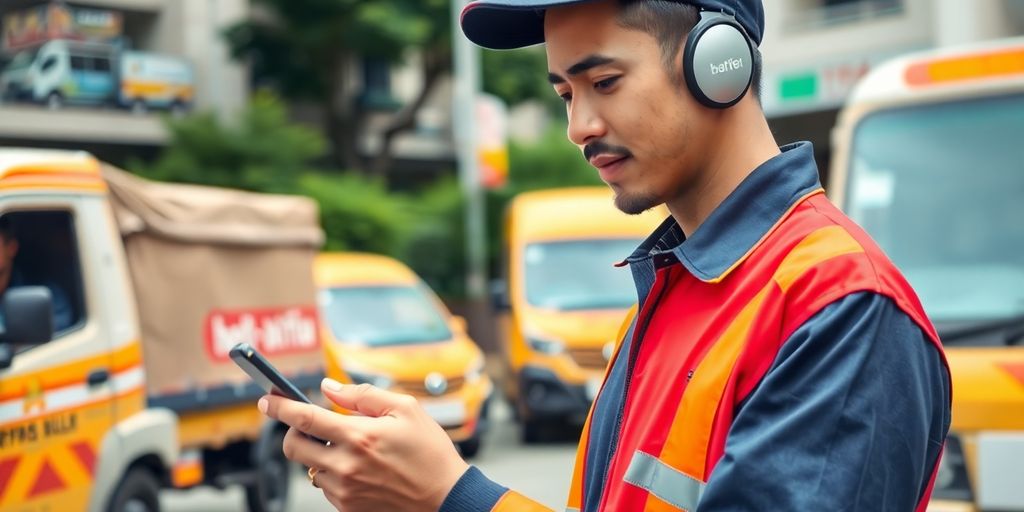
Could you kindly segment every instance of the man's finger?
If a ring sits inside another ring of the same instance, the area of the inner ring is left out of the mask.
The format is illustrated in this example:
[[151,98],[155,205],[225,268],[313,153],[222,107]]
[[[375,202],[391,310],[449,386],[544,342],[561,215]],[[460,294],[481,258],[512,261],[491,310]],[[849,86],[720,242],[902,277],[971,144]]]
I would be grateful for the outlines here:
[[282,422],[300,431],[325,441],[330,441],[335,444],[347,443],[349,439],[349,433],[367,418],[351,417],[339,414],[319,406],[305,403],[274,395],[266,395],[260,399],[258,407],[267,416]]
[[357,412],[365,416],[376,417],[389,415],[396,409],[415,404],[415,399],[409,396],[386,391],[368,384],[352,385],[344,385],[332,379],[324,378],[321,384],[321,389],[325,396],[339,406],[345,409]]

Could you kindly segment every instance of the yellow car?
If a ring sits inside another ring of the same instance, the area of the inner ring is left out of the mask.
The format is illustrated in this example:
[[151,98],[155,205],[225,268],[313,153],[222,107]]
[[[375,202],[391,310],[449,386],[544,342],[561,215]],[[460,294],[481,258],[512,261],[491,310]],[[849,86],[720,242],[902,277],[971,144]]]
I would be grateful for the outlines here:
[[384,389],[415,396],[427,411],[449,434],[465,458],[472,457],[478,452],[486,426],[488,404],[493,388],[491,380],[484,372],[484,359],[481,349],[468,337],[464,318],[452,315],[427,285],[410,269],[399,261],[385,256],[353,253],[327,253],[317,256],[314,275],[319,292],[319,306],[323,324],[328,332],[324,335],[325,369],[327,376],[346,383],[368,383]]
[[606,187],[580,187],[529,192],[515,196],[506,213],[504,272],[506,276],[507,294],[503,299],[509,313],[500,318],[504,359],[508,376],[504,381],[504,389],[522,423],[522,438],[527,442],[542,440],[549,431],[566,423],[579,423],[584,419],[599,386],[619,329],[627,311],[638,299],[628,268],[617,268],[613,265],[626,258],[669,214],[661,207],[639,215],[627,215],[614,208],[612,192]]

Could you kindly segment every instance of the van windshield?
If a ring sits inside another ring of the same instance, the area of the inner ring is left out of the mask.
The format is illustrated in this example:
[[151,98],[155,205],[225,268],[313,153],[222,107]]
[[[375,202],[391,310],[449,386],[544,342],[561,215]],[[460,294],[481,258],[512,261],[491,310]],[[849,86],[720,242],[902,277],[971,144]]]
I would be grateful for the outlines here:
[[336,287],[320,291],[320,307],[324,322],[328,325],[334,338],[342,342],[376,347],[436,342],[451,339],[453,335],[430,295],[422,286],[370,286],[366,287]]
[[536,243],[527,245],[525,252],[525,286],[527,302],[535,307],[559,310],[575,310],[627,308],[636,302],[636,291],[628,268],[617,268],[613,265],[631,254],[640,243],[641,239],[594,239],[563,242]]
[[20,71],[29,68],[34,60],[37,53],[38,53],[38,49],[34,50],[29,50],[20,52],[14,56],[4,71]]
[[869,232],[903,272],[918,293],[929,316],[936,322],[978,322],[1009,318],[1024,313],[1024,123],[1024,95],[1019,95],[937,104],[879,112],[864,119],[856,129],[852,148],[845,208],[849,215]]

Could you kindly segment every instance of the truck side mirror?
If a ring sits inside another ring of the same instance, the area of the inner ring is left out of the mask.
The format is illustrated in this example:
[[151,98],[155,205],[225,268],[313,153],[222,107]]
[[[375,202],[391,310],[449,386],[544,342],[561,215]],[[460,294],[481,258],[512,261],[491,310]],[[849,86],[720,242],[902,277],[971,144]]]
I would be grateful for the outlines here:
[[7,345],[13,344],[24,345],[37,345],[49,342],[53,338],[54,328],[52,310],[52,300],[50,290],[42,286],[13,287],[7,290],[0,305],[0,309],[3,313],[4,326],[0,332],[0,343]]
[[490,282],[490,287],[492,306],[495,311],[506,311],[510,309],[510,300],[508,294],[508,290],[507,281],[503,279],[495,279]]

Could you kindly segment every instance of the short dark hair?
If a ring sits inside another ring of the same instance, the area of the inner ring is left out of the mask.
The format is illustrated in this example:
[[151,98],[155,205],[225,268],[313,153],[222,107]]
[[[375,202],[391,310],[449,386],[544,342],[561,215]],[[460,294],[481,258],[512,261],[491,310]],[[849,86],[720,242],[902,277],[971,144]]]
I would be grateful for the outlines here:
[[[620,10],[618,24],[624,28],[642,31],[651,35],[659,42],[663,62],[672,80],[681,86],[685,86],[685,80],[679,68],[681,64],[676,58],[688,34],[696,25],[699,20],[700,12],[698,8],[690,4],[669,0],[619,0]],[[750,89],[759,104],[761,96],[761,56],[757,46],[753,45],[752,79]]]

